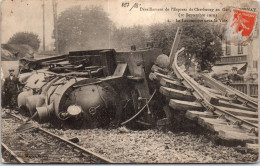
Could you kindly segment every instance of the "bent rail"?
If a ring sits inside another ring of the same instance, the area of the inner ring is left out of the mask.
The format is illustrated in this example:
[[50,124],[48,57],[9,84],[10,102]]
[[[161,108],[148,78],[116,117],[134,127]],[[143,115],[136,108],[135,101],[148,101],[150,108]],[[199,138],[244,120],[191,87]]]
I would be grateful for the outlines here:
[[[258,125],[252,123],[239,117],[234,115],[234,114],[228,112],[222,107],[217,106],[219,99],[216,95],[208,93],[209,92],[205,90],[205,87],[204,87],[199,84],[180,68],[177,63],[178,55],[179,57],[180,53],[184,51],[184,47],[175,54],[174,61],[172,67],[177,77],[191,92],[195,97],[197,101],[203,105],[206,109],[220,116],[224,116],[229,121],[233,122],[233,124],[237,124],[242,127],[251,131],[258,132]],[[226,91],[235,93],[240,99],[243,99],[243,101],[246,101],[252,105],[255,110],[256,102],[250,98],[248,99],[243,96],[238,92],[231,88],[222,86],[216,83],[218,86],[222,88]],[[214,80],[210,79],[208,79],[212,82],[214,82]],[[255,111],[256,113],[257,111],[257,107]]]
[[235,98],[240,101],[244,103],[253,108],[257,109],[258,107],[258,101],[257,99],[247,95],[246,94],[241,92],[236,89],[229,86],[227,86],[223,84],[208,75],[209,74],[204,73],[206,74],[201,74],[202,78],[207,81],[208,85],[212,87],[214,87],[220,90],[220,91],[228,96]]

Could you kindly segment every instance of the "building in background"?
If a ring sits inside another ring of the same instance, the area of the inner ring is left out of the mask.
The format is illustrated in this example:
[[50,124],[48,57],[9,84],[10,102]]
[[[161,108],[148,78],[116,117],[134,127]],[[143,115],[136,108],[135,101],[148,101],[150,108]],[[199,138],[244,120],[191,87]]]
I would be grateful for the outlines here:
[[258,28],[258,23],[256,23],[256,27],[253,34],[252,41],[251,41],[245,45],[243,45],[238,39],[237,43],[231,43],[230,40],[225,40],[227,39],[223,38],[222,43],[223,56],[221,57],[219,61],[216,62],[215,67],[213,67],[213,71],[215,69],[216,72],[224,72],[224,70],[231,72],[232,68],[237,68],[238,73],[244,75],[245,79],[246,78],[254,77],[256,79],[255,77],[258,76],[258,62],[259,56],[258,51],[259,53],[258,46],[259,45],[258,38],[259,33]]
[[[259,34],[258,27],[258,22],[256,22],[256,26],[253,33],[252,40],[246,44],[243,45],[238,39],[236,43],[231,43],[230,40],[226,40],[224,37],[222,41],[222,46],[223,56],[217,61],[215,65],[212,69],[215,75],[223,75],[227,76],[231,78],[230,85],[235,88],[251,96],[256,97],[258,96],[258,73],[259,53],[259,49],[258,51],[259,43],[258,38]],[[235,79],[231,76],[236,76]]]

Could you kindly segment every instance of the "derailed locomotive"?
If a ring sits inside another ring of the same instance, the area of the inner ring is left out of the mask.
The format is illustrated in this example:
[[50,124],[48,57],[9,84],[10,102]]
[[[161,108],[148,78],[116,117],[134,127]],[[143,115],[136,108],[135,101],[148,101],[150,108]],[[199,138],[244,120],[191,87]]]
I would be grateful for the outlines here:
[[24,84],[23,90],[18,96],[18,106],[23,110],[27,110],[31,116],[35,117],[39,122],[51,122],[57,125],[84,128],[91,128],[113,126],[118,126],[124,121],[130,118],[130,120],[138,116],[140,123],[147,125],[152,125],[155,120],[155,111],[152,103],[149,103],[154,93],[152,86],[148,80],[148,76],[152,66],[157,57],[162,52],[158,49],[149,49],[137,51],[123,52],[117,52],[113,49],[106,49],[102,50],[94,50],[69,52],[69,54],[29,61],[22,59],[20,61],[23,67],[28,71],[19,75],[20,82]]

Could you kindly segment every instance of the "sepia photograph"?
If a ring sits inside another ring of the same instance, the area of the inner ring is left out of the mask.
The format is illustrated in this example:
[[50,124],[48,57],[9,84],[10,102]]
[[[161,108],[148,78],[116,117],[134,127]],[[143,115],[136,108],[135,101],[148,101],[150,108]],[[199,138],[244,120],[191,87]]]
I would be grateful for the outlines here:
[[207,163],[220,164],[250,164],[259,162],[259,120],[258,116],[259,44],[259,1],[252,0],[116,0],[1,0],[1,163],[6,164],[152,164],[203,164]]

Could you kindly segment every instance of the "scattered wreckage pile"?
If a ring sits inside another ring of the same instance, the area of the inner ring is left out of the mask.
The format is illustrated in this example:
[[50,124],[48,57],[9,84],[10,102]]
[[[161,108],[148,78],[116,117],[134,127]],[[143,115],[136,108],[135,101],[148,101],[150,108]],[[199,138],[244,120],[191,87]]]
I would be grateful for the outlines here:
[[[76,135],[79,140],[78,144],[86,148],[90,148],[97,153],[101,154],[117,162],[151,163],[192,162],[202,163],[207,162],[237,162],[256,162],[258,158],[256,154],[242,154],[229,147],[218,146],[207,139],[202,135],[183,132],[172,133],[173,123],[184,118],[202,126],[206,132],[211,131],[214,142],[248,152],[258,153],[258,104],[256,100],[218,82],[205,74],[201,74],[201,81],[197,82],[180,68],[178,64],[178,58],[184,50],[177,51],[178,42],[181,33],[178,29],[169,59],[163,56],[156,58],[162,53],[155,49],[117,53],[113,50],[97,50],[70,52],[69,55],[64,55],[32,61],[21,60],[28,71],[20,75],[20,81],[25,84],[23,91],[18,97],[18,104],[21,109],[26,111],[34,119],[42,123],[47,121],[57,129],[48,129],[54,133],[70,138]],[[151,130],[141,131],[133,131],[123,128],[109,130],[93,129],[103,127],[118,127],[122,125],[140,128],[140,125],[147,129],[155,126],[170,132],[164,133]],[[61,132],[56,128],[67,129]],[[86,130],[71,130],[77,128]],[[153,65],[154,60],[158,62]],[[194,131],[199,128],[195,126]],[[93,128],[91,130],[85,128]]]
[[164,106],[164,110],[167,116],[161,123],[169,124],[175,120],[176,115],[182,114],[189,119],[195,121],[206,129],[210,130],[216,134],[216,139],[220,139],[219,143],[229,146],[240,146],[251,151],[258,153],[258,103],[257,99],[248,96],[237,90],[223,84],[205,74],[201,73],[199,83],[182,70],[178,65],[178,56],[182,53],[184,49],[177,52],[174,58],[174,62],[170,68],[162,68],[159,66],[155,66],[151,69],[154,71],[150,74],[150,78],[159,82],[160,86],[159,90],[161,94],[163,94],[168,102],[168,104]]

